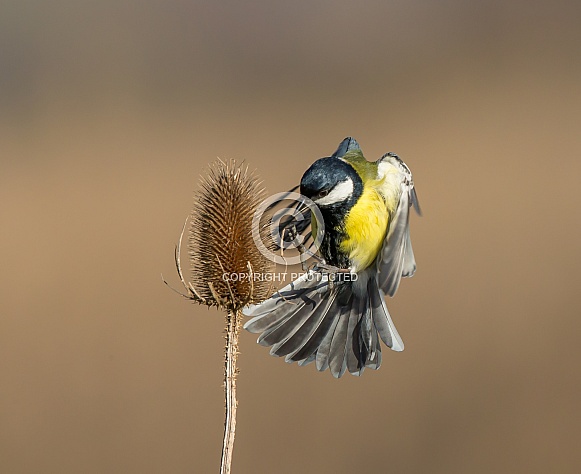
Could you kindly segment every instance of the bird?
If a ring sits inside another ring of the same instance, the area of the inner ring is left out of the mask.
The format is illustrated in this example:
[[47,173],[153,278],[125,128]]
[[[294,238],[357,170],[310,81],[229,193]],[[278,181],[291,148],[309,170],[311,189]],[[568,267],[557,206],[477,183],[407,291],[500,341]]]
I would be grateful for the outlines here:
[[[303,175],[300,182],[300,194],[314,202],[322,217],[321,223],[307,210],[306,219],[294,223],[300,225],[298,232],[304,234],[310,222],[312,236],[323,230],[316,265],[263,302],[244,308],[243,314],[252,318],[243,326],[248,332],[259,334],[257,343],[271,348],[271,355],[284,357],[286,362],[297,362],[301,366],[314,362],[319,371],[330,370],[333,377],[340,378],[346,371],[360,377],[366,368],[377,370],[382,362],[381,341],[395,352],[403,351],[404,344],[392,320],[384,296],[394,297],[402,277],[412,277],[417,269],[410,237],[410,208],[421,212],[410,169],[394,152],[388,152],[375,162],[367,161],[357,141],[347,136],[332,155],[316,160]],[[298,227],[288,220],[284,226],[297,232]]]

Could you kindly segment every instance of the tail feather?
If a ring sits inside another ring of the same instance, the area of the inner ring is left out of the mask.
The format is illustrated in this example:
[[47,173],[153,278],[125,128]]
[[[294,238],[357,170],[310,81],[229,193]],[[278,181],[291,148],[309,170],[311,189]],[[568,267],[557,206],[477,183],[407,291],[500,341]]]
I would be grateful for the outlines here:
[[334,334],[337,328],[338,324],[340,320],[340,316],[346,309],[346,307],[342,307],[340,313],[335,315],[327,333],[323,338],[317,350],[316,357],[316,364],[317,370],[322,371],[326,370],[329,366],[329,361],[331,345]]
[[352,310],[355,310],[357,314],[356,324],[348,342],[349,346],[351,349],[347,354],[347,367],[349,372],[353,375],[362,375],[365,365],[366,355],[364,346],[362,344],[362,322],[365,318],[368,306],[368,302],[366,298],[355,298]]
[[353,375],[361,376],[366,366],[375,370],[379,368],[381,362],[380,355],[378,360],[377,352],[381,352],[378,333],[373,324],[373,308],[369,296],[373,291],[378,292],[374,285],[376,285],[375,280],[371,279],[368,282],[368,291],[365,298],[360,298],[359,318],[352,337],[352,351],[349,352],[347,362],[349,372]]
[[372,310],[369,303],[369,299],[365,299],[365,308],[359,322],[360,327],[359,340],[359,348],[360,358],[362,362],[365,362],[372,353],[374,349],[372,345],[372,333],[374,330],[372,320]]
[[360,326],[361,325],[357,324],[351,338],[351,348],[353,349],[347,352],[347,369],[352,375],[356,375],[358,376],[362,374],[359,350],[358,345]]
[[[309,364],[316,360],[316,357],[317,353],[315,352],[310,356],[302,360],[298,361],[298,365],[300,366],[304,366]],[[291,360],[287,360],[285,359],[286,362],[290,363],[294,362]]]
[[381,359],[382,361],[381,352],[381,345],[379,336],[377,330],[372,330],[372,341],[373,351],[370,355],[369,360],[366,365],[368,367],[376,371],[381,365]]
[[381,364],[381,340],[395,351],[403,351],[403,344],[388,313],[384,298],[373,272],[369,273],[357,288],[349,281],[331,284],[327,281],[300,279],[292,283],[260,305],[247,308],[244,313],[255,317],[243,326],[251,332],[260,333],[258,344],[271,347],[271,354],[285,358],[286,363],[298,362],[300,366],[315,362],[319,372],[329,368],[334,377],[339,378],[348,370],[352,375],[361,375],[366,367],[377,369]]
[[373,291],[370,291],[372,309],[373,321],[375,328],[379,334],[384,343],[394,351],[403,351],[404,345],[402,340],[397,331],[388,311],[385,301],[385,294],[377,286],[377,281],[371,284],[374,285]]
[[353,332],[349,333],[348,331],[352,317],[351,307],[344,307],[339,316],[339,321],[335,330],[331,344],[329,355],[329,367],[333,376],[339,378],[345,372],[346,366],[346,355],[348,336]]

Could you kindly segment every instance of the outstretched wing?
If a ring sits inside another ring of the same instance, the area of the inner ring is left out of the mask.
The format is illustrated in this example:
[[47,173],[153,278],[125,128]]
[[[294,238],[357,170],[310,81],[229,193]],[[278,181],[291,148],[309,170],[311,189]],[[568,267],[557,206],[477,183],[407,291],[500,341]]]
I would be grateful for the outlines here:
[[346,154],[351,151],[359,150],[360,151],[361,149],[358,143],[354,138],[350,137],[345,137],[339,145],[337,149],[331,156],[337,158],[341,158]]
[[381,251],[378,257],[379,286],[388,296],[394,296],[399,286],[402,277],[411,277],[415,273],[416,264],[410,237],[409,221],[410,209],[412,205],[420,216],[421,212],[411,173],[407,166],[396,154],[390,153],[381,158],[379,168],[385,175],[386,194],[396,198],[399,193],[399,200]]

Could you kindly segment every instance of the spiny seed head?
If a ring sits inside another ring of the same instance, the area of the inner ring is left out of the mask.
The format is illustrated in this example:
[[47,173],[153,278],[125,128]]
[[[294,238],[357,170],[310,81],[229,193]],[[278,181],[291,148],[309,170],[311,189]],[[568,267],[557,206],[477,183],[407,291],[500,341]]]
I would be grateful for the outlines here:
[[[268,279],[255,277],[272,272],[273,264],[258,249],[253,238],[253,219],[255,212],[264,198],[265,192],[256,176],[248,171],[248,167],[237,166],[234,160],[227,163],[217,160],[210,168],[208,175],[202,178],[200,188],[196,194],[190,222],[189,235],[189,252],[191,261],[192,285],[205,304],[233,310],[237,310],[248,304],[259,302],[270,296],[271,284]],[[269,242],[269,234],[266,227],[257,229],[263,242]]]

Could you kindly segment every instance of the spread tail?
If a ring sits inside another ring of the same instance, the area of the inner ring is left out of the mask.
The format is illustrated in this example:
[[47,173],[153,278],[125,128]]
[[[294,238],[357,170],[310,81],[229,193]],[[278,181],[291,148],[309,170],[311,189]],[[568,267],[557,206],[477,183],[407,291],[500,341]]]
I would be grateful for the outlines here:
[[352,375],[361,375],[366,367],[377,369],[381,366],[381,350],[380,339],[389,347],[396,351],[404,350],[403,343],[392,321],[386,306],[383,292],[379,289],[375,273],[364,272],[356,282],[344,280],[339,273],[331,275],[336,281],[329,281],[328,276],[310,271],[276,293],[263,303],[245,308],[244,314],[253,318],[245,324],[244,328],[253,333],[259,333],[258,344],[271,347],[270,354],[284,358],[286,362],[306,365],[314,361],[318,370],[323,371],[329,368],[334,377],[339,378],[348,370]]

